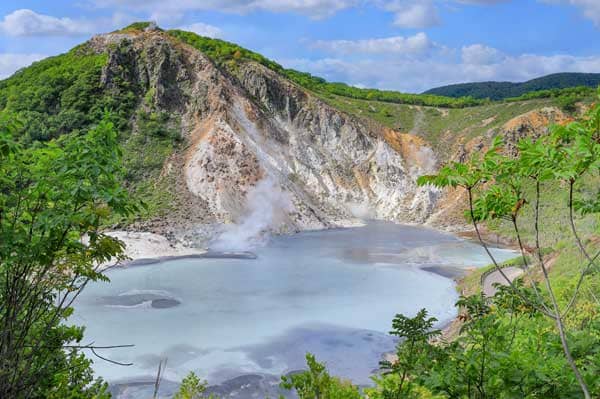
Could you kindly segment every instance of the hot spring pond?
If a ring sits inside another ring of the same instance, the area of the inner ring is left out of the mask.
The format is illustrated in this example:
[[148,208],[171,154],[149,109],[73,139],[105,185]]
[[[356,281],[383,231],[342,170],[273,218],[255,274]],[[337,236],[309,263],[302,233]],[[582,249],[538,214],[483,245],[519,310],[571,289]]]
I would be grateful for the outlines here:
[[[129,388],[121,391],[119,397],[147,397],[149,386],[142,383],[153,380],[160,358],[168,358],[164,387],[170,389],[190,371],[194,371],[212,384],[220,384],[243,375],[278,375],[304,368],[306,352],[316,353],[318,360],[325,361],[333,374],[349,378],[359,384],[369,384],[369,376],[378,366],[382,353],[393,350],[394,340],[387,334],[396,313],[412,315],[424,307],[443,324],[455,316],[454,302],[457,298],[453,280],[442,275],[455,273],[458,268],[486,266],[490,261],[478,245],[428,229],[375,222],[364,227],[300,233],[296,235],[274,237],[267,246],[254,250],[257,259],[185,259],[109,271],[110,283],[90,284],[79,298],[72,322],[86,325],[86,342],[94,341],[96,345],[135,344],[135,347],[99,351],[101,355],[120,362],[133,362],[134,366],[122,367],[94,358],[94,370],[112,384],[128,383]],[[516,256],[512,251],[494,250],[500,260]]]

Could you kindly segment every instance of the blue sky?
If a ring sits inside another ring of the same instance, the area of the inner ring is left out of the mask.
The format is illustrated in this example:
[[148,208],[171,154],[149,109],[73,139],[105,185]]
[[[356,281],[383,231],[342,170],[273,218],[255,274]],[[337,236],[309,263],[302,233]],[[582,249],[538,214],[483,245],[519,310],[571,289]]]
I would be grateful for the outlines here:
[[164,28],[184,28],[202,34],[232,41],[259,52],[287,66],[353,85],[416,92],[440,85],[469,81],[501,80],[520,81],[550,73],[568,71],[600,73],[600,0],[51,0],[5,0],[0,3],[0,77],[6,77],[17,69],[43,57],[64,52],[95,34],[110,31],[139,20],[155,20]]

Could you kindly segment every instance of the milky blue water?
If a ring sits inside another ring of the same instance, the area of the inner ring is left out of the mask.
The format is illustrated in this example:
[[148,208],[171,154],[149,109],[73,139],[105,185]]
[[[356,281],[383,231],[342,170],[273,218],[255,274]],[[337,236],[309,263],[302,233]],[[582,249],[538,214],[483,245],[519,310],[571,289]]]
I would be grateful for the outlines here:
[[[134,362],[132,367],[119,367],[95,358],[94,369],[110,382],[150,380],[155,374],[159,359],[168,358],[166,378],[176,382],[192,370],[213,384],[246,373],[280,374],[302,368],[306,351],[314,352],[319,359],[327,362],[332,372],[360,383],[368,383],[371,372],[376,369],[382,353],[393,349],[394,341],[388,334],[395,313],[413,314],[424,307],[443,324],[454,317],[457,297],[453,280],[421,269],[428,266],[459,267],[482,267],[490,262],[478,245],[427,229],[374,222],[364,227],[311,232],[273,238],[267,246],[255,250],[258,259],[186,259],[109,271],[110,283],[96,283],[88,286],[79,299],[73,322],[86,325],[86,338],[98,345],[136,344],[133,348],[104,350],[102,355],[121,362]],[[516,256],[510,250],[493,250],[500,260]]]

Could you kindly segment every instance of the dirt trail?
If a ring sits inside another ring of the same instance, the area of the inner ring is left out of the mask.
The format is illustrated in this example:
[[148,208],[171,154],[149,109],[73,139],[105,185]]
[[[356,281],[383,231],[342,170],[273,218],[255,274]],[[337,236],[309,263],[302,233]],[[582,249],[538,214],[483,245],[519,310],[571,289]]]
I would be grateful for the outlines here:
[[421,106],[415,106],[416,112],[414,118],[413,126],[409,133],[413,135],[419,136],[419,134],[422,130],[422,128],[424,124],[425,114]]
[[[484,279],[482,288],[484,293],[486,297],[491,297],[495,294],[497,290],[493,285],[497,283],[505,286],[509,284],[508,283],[499,271],[496,270],[491,273],[487,275]],[[525,271],[521,268],[517,267],[510,266],[512,267],[506,267],[502,269],[505,275],[509,278],[511,282],[522,275]]]

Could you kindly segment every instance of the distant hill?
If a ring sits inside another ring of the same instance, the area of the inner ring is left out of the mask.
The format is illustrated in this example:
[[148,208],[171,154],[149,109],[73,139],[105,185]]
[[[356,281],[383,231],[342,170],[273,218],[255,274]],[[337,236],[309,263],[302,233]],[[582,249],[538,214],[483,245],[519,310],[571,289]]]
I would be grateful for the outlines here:
[[483,99],[488,98],[494,100],[501,100],[506,98],[517,97],[529,92],[553,89],[558,89],[581,86],[596,87],[600,84],[600,73],[556,73],[520,83],[504,82],[483,82],[458,84],[439,87],[428,90],[423,94],[427,94],[451,97],[464,97],[469,96],[478,99]]

